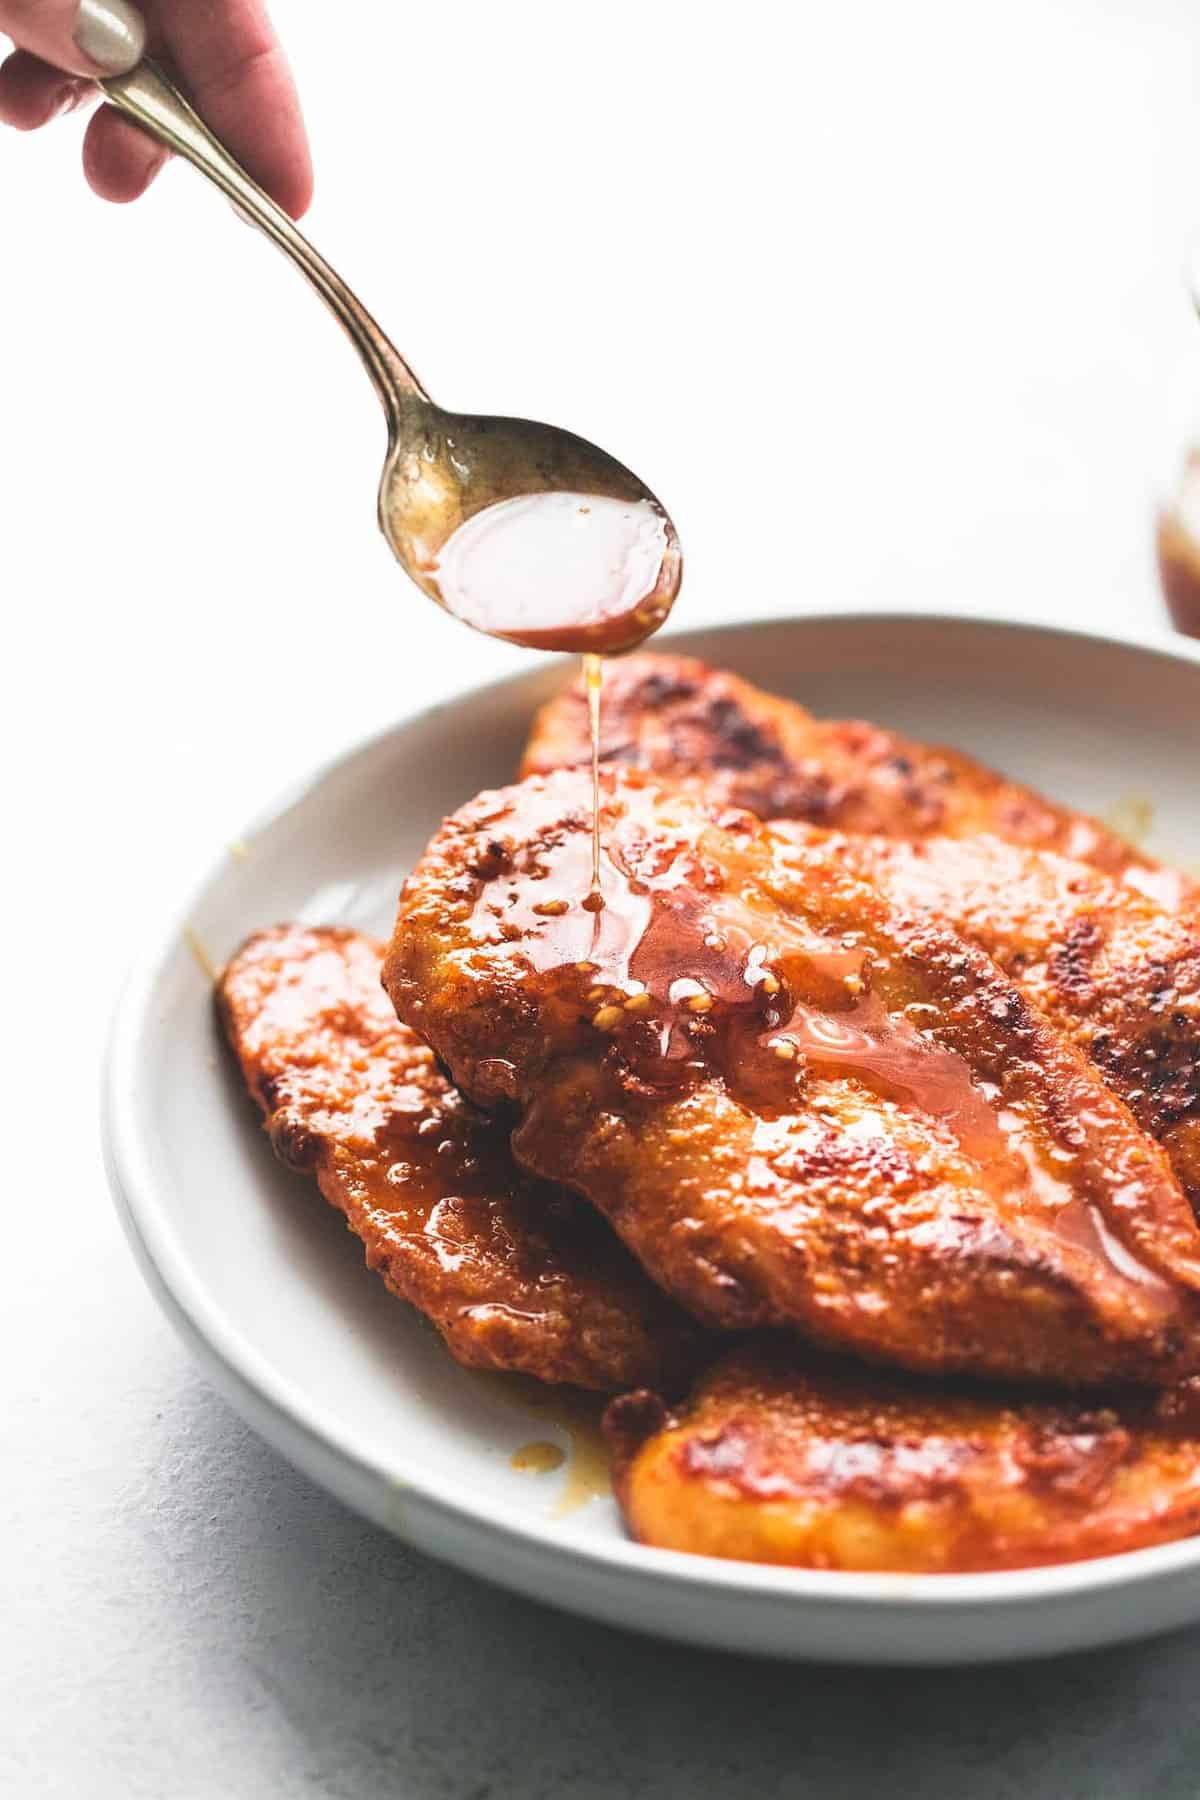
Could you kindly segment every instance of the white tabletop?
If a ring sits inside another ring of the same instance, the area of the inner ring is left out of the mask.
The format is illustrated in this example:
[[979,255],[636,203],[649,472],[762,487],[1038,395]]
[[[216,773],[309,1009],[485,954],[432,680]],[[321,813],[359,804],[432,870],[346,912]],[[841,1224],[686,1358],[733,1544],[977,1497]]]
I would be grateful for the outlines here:
[[[7,856],[5,1266],[0,1322],[4,1453],[0,1497],[0,1793],[67,1800],[424,1796],[874,1795],[887,1785],[944,1796],[1194,1794],[1200,1633],[1046,1667],[931,1675],[771,1668],[660,1645],[557,1616],[431,1563],[359,1521],[280,1463],[205,1386],[141,1286],[106,1195],[95,1130],[97,1071],[118,976],[143,929],[273,792],[341,745],[418,704],[522,662],[442,618],[398,576],[372,526],[381,426],[352,354],[291,273],[186,170],[171,169],[145,204],[119,212],[90,199],[74,170],[78,126],[0,142],[0,466]],[[1116,625],[1159,617],[1149,540],[1153,493],[1200,408],[1200,339],[1178,273],[1200,215],[1200,21],[1190,0],[1023,0],[987,10],[943,0],[721,9],[641,0],[395,8],[342,0],[339,43],[327,43],[329,7],[277,6],[308,105],[319,167],[312,230],[448,404],[553,417],[610,446],[663,493],[690,559],[679,623],[827,606],[940,606]]]

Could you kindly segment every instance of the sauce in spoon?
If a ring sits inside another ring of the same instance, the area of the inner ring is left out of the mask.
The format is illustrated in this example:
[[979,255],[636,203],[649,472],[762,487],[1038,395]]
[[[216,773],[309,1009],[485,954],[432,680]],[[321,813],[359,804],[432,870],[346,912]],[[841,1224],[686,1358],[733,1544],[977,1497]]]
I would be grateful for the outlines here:
[[596,654],[627,649],[646,638],[666,618],[678,586],[679,549],[669,520],[653,501],[565,491],[529,493],[496,502],[471,515],[452,532],[429,571],[446,611],[478,630],[529,648]]

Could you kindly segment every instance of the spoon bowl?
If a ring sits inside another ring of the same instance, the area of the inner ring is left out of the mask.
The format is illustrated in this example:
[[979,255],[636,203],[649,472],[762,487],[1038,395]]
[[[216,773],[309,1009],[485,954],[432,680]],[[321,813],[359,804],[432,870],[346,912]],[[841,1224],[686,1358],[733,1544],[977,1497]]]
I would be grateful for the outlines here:
[[429,402],[402,402],[379,491],[379,524],[400,563],[429,597],[474,628],[535,648],[601,653],[632,649],[666,620],[679,590],[683,564],[675,528],[654,495],[629,469],[591,443],[567,431],[537,421],[446,412]]
[[435,404],[366,308],[279,206],[252,180],[197,115],[162,68],[145,58],[132,71],[100,82],[107,100],[198,169],[291,259],[349,334],[377,390],[388,424],[388,451],[378,496],[379,524],[399,563],[426,594],[474,628],[530,647],[596,654],[632,649],[663,624],[680,589],[682,562],[677,533],[665,511],[645,484],[607,453],[574,434],[543,423],[449,412]]

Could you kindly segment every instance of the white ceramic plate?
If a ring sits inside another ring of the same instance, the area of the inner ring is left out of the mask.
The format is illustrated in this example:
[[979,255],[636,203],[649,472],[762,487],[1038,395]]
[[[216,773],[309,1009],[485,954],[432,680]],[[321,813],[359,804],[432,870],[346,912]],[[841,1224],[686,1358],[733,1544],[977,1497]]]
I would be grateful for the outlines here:
[[[1000,1658],[1097,1644],[1200,1619],[1200,1539],[1052,1570],[970,1576],[877,1576],[776,1570],[648,1550],[625,1540],[609,1496],[565,1513],[554,1506],[566,1474],[521,1474],[508,1459],[523,1441],[559,1434],[500,1396],[501,1384],[456,1368],[431,1332],[364,1269],[360,1248],[314,1191],[276,1164],[220,1043],[194,940],[221,962],[253,928],[289,919],[340,921],[386,935],[401,878],[442,816],[482,787],[503,784],[514,768],[532,709],[564,678],[557,666],[490,687],[408,721],[352,752],[242,833],[249,854],[221,860],[136,973],[119,1010],[106,1077],[108,1168],[121,1211],[151,1286],[214,1380],[262,1436],[350,1505],[429,1552],[533,1596],[610,1621],[706,1644],[793,1657],[888,1662]],[[1200,650],[1169,638],[1124,643],[1061,631],[960,619],[844,616],[747,624],[671,641],[833,716],[859,715],[961,747],[1062,799],[1128,827],[1152,810],[1149,847],[1182,863],[1200,860]]]

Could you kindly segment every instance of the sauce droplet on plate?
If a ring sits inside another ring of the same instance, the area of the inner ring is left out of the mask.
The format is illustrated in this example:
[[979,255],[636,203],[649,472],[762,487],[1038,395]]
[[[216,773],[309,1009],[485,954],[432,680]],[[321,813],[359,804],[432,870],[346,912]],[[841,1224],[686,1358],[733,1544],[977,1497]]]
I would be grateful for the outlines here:
[[580,1409],[564,1420],[564,1428],[568,1433],[571,1450],[563,1489],[551,1509],[551,1518],[564,1518],[576,1512],[594,1500],[610,1493],[612,1488],[611,1471],[607,1448],[595,1414]]
[[565,1460],[565,1452],[556,1444],[542,1439],[523,1445],[513,1453],[510,1459],[510,1467],[520,1472],[539,1474],[550,1473],[561,1467]]
[[522,1446],[510,1457],[510,1466],[529,1473],[553,1473],[566,1464],[563,1486],[548,1510],[550,1518],[564,1518],[611,1492],[611,1475],[607,1448],[600,1422],[608,1397],[560,1386],[548,1386],[532,1378],[509,1373],[461,1371],[471,1383],[504,1405],[533,1415],[567,1438],[567,1449],[542,1438]]

